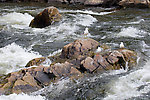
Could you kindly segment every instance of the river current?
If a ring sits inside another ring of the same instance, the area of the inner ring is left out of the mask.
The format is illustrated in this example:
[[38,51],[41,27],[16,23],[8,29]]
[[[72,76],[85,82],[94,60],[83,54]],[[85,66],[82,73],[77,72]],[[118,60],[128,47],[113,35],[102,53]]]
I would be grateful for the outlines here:
[[[63,17],[61,21],[45,28],[30,28],[29,25],[30,21],[34,18],[34,16],[47,7],[51,4],[28,3],[0,3],[0,74],[6,74],[24,68],[28,61],[34,58],[53,55],[59,52],[61,52],[61,48],[65,45],[75,40],[83,37],[83,31],[88,27],[90,34],[87,36],[94,39],[101,43],[105,43],[113,49],[119,48],[120,42],[124,42],[125,48],[133,50],[137,52],[139,57],[137,66],[129,71],[123,70],[111,71],[104,73],[99,73],[92,75],[88,75],[83,78],[76,80],[72,81],[68,79],[61,79],[56,83],[54,83],[49,86],[42,89],[31,94],[18,94],[4,95],[0,96],[0,100],[63,100],[77,100],[75,99],[84,100],[86,99],[97,100],[150,100],[150,36],[150,10],[146,9],[130,8],[113,11],[107,11],[114,8],[89,7],[61,5],[53,5],[58,8],[60,13]],[[48,61],[46,65],[48,65],[52,62]]]

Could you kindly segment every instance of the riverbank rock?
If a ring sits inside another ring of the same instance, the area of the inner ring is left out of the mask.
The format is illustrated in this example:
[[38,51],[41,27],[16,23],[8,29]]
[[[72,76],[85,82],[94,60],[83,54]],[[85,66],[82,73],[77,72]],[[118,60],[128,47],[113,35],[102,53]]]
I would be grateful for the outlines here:
[[97,6],[103,3],[105,1],[103,0],[86,0],[84,3],[84,5],[91,6]]
[[54,23],[55,22],[57,22],[61,20],[61,15],[59,13],[58,9],[54,7],[49,7],[45,9],[36,16],[35,17],[32,21],[31,21],[29,26],[33,28],[42,28],[50,25]]
[[120,6],[127,7],[132,7],[145,8],[149,8],[150,6],[150,1],[148,0],[121,0],[119,3]]
[[89,6],[96,6],[109,7],[116,6],[117,7],[120,0],[86,0],[84,3],[84,5]]
[[[58,56],[55,58],[60,58],[59,60],[63,59],[63,62],[59,62],[55,61],[50,65],[46,67],[42,65],[42,61],[46,59],[44,58],[37,58],[30,61],[27,65],[33,65],[38,63],[39,66],[35,67],[25,68],[15,72],[10,73],[7,75],[0,75],[0,95],[4,94],[19,93],[31,93],[51,84],[51,82],[57,82],[59,79],[64,78],[76,79],[82,77],[84,77],[84,74],[90,73],[88,74],[101,73],[110,70],[114,70],[130,68],[136,65],[137,55],[135,52],[124,48],[116,50],[112,50],[103,48],[103,51],[97,52],[95,52],[98,46],[99,48],[99,42],[89,38],[85,39],[80,39],[73,42],[65,46],[64,47],[60,55],[56,55]],[[90,54],[92,51],[92,55]],[[101,47],[103,47],[102,44]]]

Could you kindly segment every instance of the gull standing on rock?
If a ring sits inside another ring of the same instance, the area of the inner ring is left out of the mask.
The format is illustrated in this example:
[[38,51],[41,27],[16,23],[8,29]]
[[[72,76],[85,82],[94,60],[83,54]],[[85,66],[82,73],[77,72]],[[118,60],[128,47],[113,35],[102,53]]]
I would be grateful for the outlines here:
[[102,49],[99,45],[97,49],[96,48],[96,53],[98,53],[102,51],[103,49],[103,47]]
[[124,45],[122,41],[120,44],[120,48],[124,48]]
[[83,34],[85,35],[83,36],[87,36],[89,33],[88,28],[86,27]]

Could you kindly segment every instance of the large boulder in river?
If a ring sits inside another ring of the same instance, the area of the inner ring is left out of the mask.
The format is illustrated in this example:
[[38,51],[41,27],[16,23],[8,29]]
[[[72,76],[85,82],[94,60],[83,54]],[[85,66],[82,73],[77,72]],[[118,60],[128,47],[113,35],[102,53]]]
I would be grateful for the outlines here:
[[59,13],[58,9],[54,7],[49,7],[45,9],[36,16],[35,17],[31,22],[29,26],[35,28],[42,28],[50,25],[55,22],[57,22],[61,20],[61,15]]

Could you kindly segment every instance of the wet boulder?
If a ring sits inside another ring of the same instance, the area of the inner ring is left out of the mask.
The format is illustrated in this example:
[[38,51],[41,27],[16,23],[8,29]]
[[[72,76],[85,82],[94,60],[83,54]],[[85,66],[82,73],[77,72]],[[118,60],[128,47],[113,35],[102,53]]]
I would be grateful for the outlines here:
[[121,0],[119,3],[120,6],[127,7],[131,7],[144,8],[149,8],[150,6],[150,1],[148,0]]
[[45,9],[36,16],[35,17],[32,21],[31,21],[29,26],[33,28],[43,28],[52,24],[55,22],[57,22],[61,20],[61,15],[58,10],[57,8],[53,7],[49,7]]
[[138,57],[136,52],[126,49],[119,49],[118,51],[123,54],[124,59],[126,63],[126,66],[130,67],[128,68],[134,67],[137,63],[137,61]]
[[100,43],[92,39],[88,38],[86,39],[80,39],[76,40],[72,43],[68,43],[70,44],[64,46],[61,53],[61,57],[64,58],[71,59],[72,58],[76,58],[80,55],[84,55],[82,56],[87,55],[88,55],[90,51],[92,51],[96,50],[99,44]]
[[41,88],[40,85],[39,87],[34,77],[28,72],[23,76],[22,80],[34,87]]
[[91,73],[95,70],[96,70],[98,66],[94,66],[95,64],[94,59],[90,58],[92,57],[88,57],[80,63],[82,64],[82,65],[86,70],[87,71]]
[[50,69],[51,67],[52,74],[53,72],[55,76],[60,77],[69,77],[77,75],[77,76],[81,74],[81,72],[75,68],[74,68],[72,64],[66,61],[65,63],[56,63],[56,64],[51,66]]
[[48,74],[43,72],[44,71],[36,71],[36,73],[34,77],[38,82],[40,85],[45,86],[49,85],[50,84],[51,78],[53,78],[54,75],[52,75],[52,76]]
[[12,93],[17,93],[15,94],[24,93],[29,93],[33,92],[37,90],[39,90],[39,88],[37,87],[35,87],[24,81],[20,79],[20,80],[15,81],[14,85],[12,89]]

